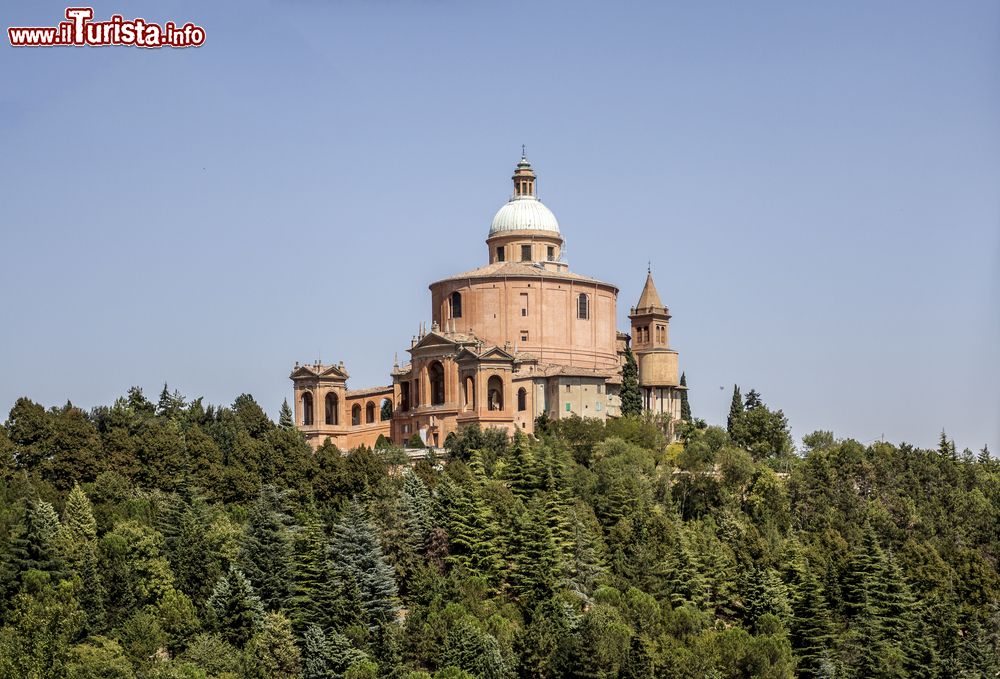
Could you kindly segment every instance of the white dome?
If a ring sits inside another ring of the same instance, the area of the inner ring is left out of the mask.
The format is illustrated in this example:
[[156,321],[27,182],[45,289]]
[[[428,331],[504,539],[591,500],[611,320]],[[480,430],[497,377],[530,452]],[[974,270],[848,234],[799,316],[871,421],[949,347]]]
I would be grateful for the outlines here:
[[539,200],[533,196],[519,196],[512,199],[499,209],[493,219],[489,233],[490,238],[502,232],[525,230],[534,230],[549,231],[559,235],[559,226],[555,215]]

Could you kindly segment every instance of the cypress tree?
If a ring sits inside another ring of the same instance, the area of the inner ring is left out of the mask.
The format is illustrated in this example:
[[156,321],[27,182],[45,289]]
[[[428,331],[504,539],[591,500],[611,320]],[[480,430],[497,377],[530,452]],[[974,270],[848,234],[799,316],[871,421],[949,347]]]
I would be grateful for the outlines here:
[[246,529],[241,545],[239,563],[267,609],[276,610],[281,608],[288,596],[292,558],[292,549],[288,525],[289,519],[282,506],[282,495],[272,486],[264,486],[260,490],[249,511]]
[[231,567],[227,575],[220,578],[207,602],[207,607],[217,630],[225,640],[241,648],[259,628],[264,615],[264,607],[248,579],[235,567]]
[[681,402],[680,407],[680,419],[686,422],[691,422],[692,420],[691,411],[688,398],[688,393],[687,386],[686,375],[683,371],[680,380],[680,386],[685,388],[680,391],[680,398]]
[[732,435],[735,422],[744,411],[743,400],[738,385],[734,385],[733,393],[729,415],[727,421],[727,430],[730,435]]
[[352,581],[357,588],[366,622],[370,630],[375,631],[379,626],[394,622],[399,609],[396,584],[392,567],[385,561],[376,530],[357,501],[352,499],[345,514],[336,526],[332,543],[332,555],[342,573]]
[[621,412],[623,416],[636,416],[642,413],[642,402],[638,380],[638,366],[630,346],[626,344],[625,357],[625,363],[622,370],[622,384],[620,392]]
[[290,429],[294,428],[294,420],[293,413],[286,399],[284,399],[279,412],[279,427],[286,429]]

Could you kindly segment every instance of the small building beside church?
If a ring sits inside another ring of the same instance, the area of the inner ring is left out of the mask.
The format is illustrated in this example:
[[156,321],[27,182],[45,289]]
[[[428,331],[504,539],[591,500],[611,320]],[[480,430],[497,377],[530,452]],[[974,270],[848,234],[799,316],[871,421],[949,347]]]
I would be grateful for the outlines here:
[[604,419],[619,417],[624,354],[630,342],[638,365],[640,391],[644,409],[680,420],[678,353],[669,346],[669,310],[662,302],[649,271],[637,305],[630,310],[631,333],[617,331],[617,286],[571,271],[562,254],[564,240],[554,213],[537,198],[536,175],[523,154],[513,173],[514,193],[495,215],[486,239],[486,265],[431,283],[431,320],[410,341],[408,361],[391,366],[392,385],[358,390],[347,389],[348,373],[344,365],[297,364],[292,372],[295,422],[315,448],[328,439],[341,450],[374,444],[380,435],[402,446],[416,434],[428,446],[441,447],[448,434],[470,424],[532,434],[536,418],[544,414],[553,419],[575,416]]

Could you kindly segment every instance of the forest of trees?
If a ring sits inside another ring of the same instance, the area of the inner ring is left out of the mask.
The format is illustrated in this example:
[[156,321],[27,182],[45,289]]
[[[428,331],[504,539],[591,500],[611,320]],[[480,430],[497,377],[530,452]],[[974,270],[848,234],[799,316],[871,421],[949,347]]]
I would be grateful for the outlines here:
[[226,407],[206,406],[165,388],[155,404],[135,388],[112,405],[86,412],[70,404],[50,409],[19,399],[0,430],[0,678],[325,678],[684,677],[996,677],[1000,672],[1000,464],[986,452],[958,451],[944,433],[937,449],[836,439],[829,431],[810,434],[795,448],[783,413],[768,407],[756,391],[735,392],[727,428],[681,423],[679,442],[667,442],[662,421],[635,416],[609,421],[539,419],[535,438],[472,428],[447,440],[448,460],[429,458],[412,465],[391,445],[342,452],[328,443],[313,454],[284,409],[276,425],[248,394]]

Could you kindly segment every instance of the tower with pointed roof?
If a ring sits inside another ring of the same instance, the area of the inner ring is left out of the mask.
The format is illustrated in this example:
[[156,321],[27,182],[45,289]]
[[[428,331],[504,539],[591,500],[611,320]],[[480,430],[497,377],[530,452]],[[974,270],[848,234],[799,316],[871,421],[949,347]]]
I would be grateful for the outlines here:
[[669,346],[669,322],[671,318],[668,308],[664,305],[656,288],[650,268],[648,269],[646,280],[637,305],[630,310],[632,346],[639,370],[639,385],[645,410],[669,415],[673,419],[680,419],[680,386],[678,370],[678,353]]

